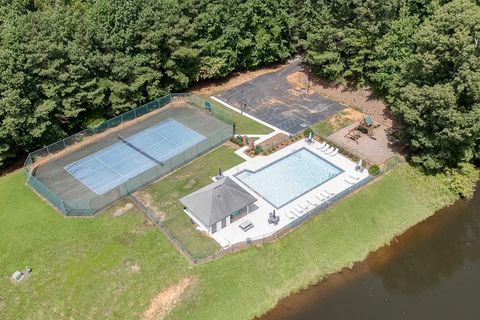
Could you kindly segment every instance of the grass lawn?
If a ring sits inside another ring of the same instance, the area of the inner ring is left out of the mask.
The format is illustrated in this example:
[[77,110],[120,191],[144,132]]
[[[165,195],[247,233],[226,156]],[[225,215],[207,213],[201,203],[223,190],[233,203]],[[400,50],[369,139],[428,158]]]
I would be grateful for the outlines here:
[[265,126],[249,118],[238,113],[207,97],[192,96],[187,98],[187,101],[193,105],[198,106],[196,107],[204,108],[204,104],[205,100],[209,101],[212,107],[212,111],[214,116],[228,123],[235,123],[235,134],[268,134],[274,131],[270,128]]
[[340,112],[332,116],[325,120],[315,124],[311,126],[311,127],[316,134],[323,137],[326,137],[340,129],[345,127],[355,122],[355,120],[350,117],[350,113],[351,109],[347,109]]
[[435,209],[445,206],[455,200],[455,196],[449,193],[432,178],[419,175],[417,171],[407,166],[403,166],[350,197],[345,199],[329,210],[309,221],[298,229],[272,244],[247,250],[201,266],[194,270],[202,280],[194,299],[187,300],[171,314],[171,319],[248,319],[261,314],[275,305],[277,301],[289,294],[317,281],[326,275],[340,270],[366,258],[368,253],[388,243],[392,238],[431,215]]
[[[40,198],[27,186],[22,172],[18,171],[0,178],[0,319],[129,319],[138,318],[139,311],[147,308],[151,298],[165,287],[175,282],[189,270],[189,266],[184,257],[173,248],[170,243],[157,228],[148,225],[142,213],[135,209],[115,218],[111,213],[113,209],[92,218],[65,218]],[[32,275],[25,281],[15,286],[9,279],[14,270],[22,270],[27,265],[33,268]]]
[[[152,209],[164,217],[163,222],[175,235],[178,240],[189,250],[191,254],[199,258],[207,256],[215,252],[219,247],[216,241],[200,232],[196,230],[183,210],[183,206],[178,199],[211,183],[211,177],[218,173],[218,168],[226,170],[245,161],[226,146],[222,146],[176,171],[145,189],[139,192],[139,199],[152,199],[150,207]],[[145,193],[151,195],[145,198]]]
[[[115,208],[90,219],[64,218],[25,186],[23,174],[19,171],[0,178],[0,313],[2,319],[138,319],[148,307],[152,298],[182,278],[189,277],[197,279],[168,318],[173,319],[249,319],[268,310],[281,298],[357,261],[363,260],[370,252],[389,242],[392,237],[429,216],[438,208],[450,203],[455,199],[435,178],[425,176],[405,165],[344,200],[273,244],[252,248],[200,266],[190,266],[158,229],[148,225],[140,211],[133,209],[117,217],[112,214]],[[207,177],[213,174],[224,161],[235,163],[230,149],[224,147],[206,155],[200,167],[195,161],[189,171],[178,170],[176,176],[184,179],[178,182],[170,176],[166,177],[170,182],[156,184],[159,199],[177,196],[209,182]],[[26,265],[33,267],[33,273],[25,282],[15,285],[10,282],[10,274]]]

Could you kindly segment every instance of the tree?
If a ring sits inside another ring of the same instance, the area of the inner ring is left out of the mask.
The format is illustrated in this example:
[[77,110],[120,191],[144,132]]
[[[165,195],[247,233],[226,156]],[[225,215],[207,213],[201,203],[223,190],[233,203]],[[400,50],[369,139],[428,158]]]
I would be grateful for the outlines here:
[[82,129],[173,91],[181,90],[199,80],[226,76],[236,69],[245,69],[286,59],[294,51],[290,0],[250,0],[241,2],[234,0],[140,0],[123,1],[109,0],[86,1],[26,0],[0,1],[0,166],[4,165],[21,150],[31,150],[50,143]]
[[358,0],[334,0],[319,3],[317,11],[321,14],[322,19],[315,20],[318,24],[307,33],[306,46],[306,61],[313,66],[314,71],[323,77],[331,80],[346,79],[364,83],[365,75],[368,71],[368,67],[374,55],[374,50],[377,40],[388,32],[391,22],[396,19],[400,7],[398,1],[389,0],[385,1],[373,0],[362,1]]
[[413,162],[421,165],[430,170],[439,170],[444,168],[457,166],[459,163],[472,161],[478,155],[480,131],[480,55],[479,35],[480,31],[480,7],[474,3],[466,0],[455,0],[437,10],[434,15],[421,26],[413,38],[416,45],[415,52],[407,63],[401,76],[405,84],[395,95],[392,110],[402,120],[401,136],[403,141],[411,147]]

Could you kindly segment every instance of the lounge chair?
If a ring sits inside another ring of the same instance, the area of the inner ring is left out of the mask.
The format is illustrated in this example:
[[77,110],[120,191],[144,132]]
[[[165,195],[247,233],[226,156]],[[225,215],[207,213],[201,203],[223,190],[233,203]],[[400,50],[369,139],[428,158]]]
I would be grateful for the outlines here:
[[318,205],[317,201],[314,200],[316,199],[313,199],[309,200],[311,199],[307,200],[308,203],[313,207],[319,206]]
[[333,157],[333,156],[337,155],[339,150],[337,149],[339,148],[335,148],[335,150],[330,154],[329,155]]
[[324,197],[325,199],[329,199],[331,196],[327,193],[323,191],[324,192],[320,191],[320,195]]
[[320,151],[326,144],[327,143],[323,142],[318,146],[315,148]]
[[350,178],[357,181],[361,178],[360,177],[351,175],[349,175],[349,179]]
[[286,217],[292,220],[296,218],[297,217],[292,211],[291,209],[290,211],[286,211],[285,213]]
[[333,147],[329,149],[330,150],[325,151],[325,154],[329,155],[335,151],[336,149],[337,151],[337,149]]
[[345,178],[344,181],[351,185],[355,184],[357,182],[349,180],[349,178]]
[[308,209],[308,204],[306,203],[302,203],[298,205],[304,210],[304,211]]
[[303,213],[304,209],[303,210],[300,206],[296,206],[295,208],[294,206],[295,211],[298,211],[296,212],[300,214]]
[[330,148],[330,145],[328,143],[324,143],[326,144],[319,150],[323,152],[324,152]]
[[225,245],[223,245],[224,248],[229,247],[231,244],[231,242],[227,239],[224,237],[222,237],[224,241]]
[[332,152],[334,151],[334,147],[331,147],[323,152],[327,155]]
[[334,196],[336,194],[331,192],[326,189],[324,190],[325,192],[326,193],[331,196]]
[[321,202],[325,201],[325,197],[323,195],[319,194],[314,196]]

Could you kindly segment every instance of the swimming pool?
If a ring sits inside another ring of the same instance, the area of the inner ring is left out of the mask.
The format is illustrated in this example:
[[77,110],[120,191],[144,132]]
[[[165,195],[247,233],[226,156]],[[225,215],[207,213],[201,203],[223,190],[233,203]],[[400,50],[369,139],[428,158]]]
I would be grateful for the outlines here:
[[275,207],[279,208],[338,175],[344,171],[306,149],[301,149],[270,164],[254,172],[247,170],[240,172],[234,176]]

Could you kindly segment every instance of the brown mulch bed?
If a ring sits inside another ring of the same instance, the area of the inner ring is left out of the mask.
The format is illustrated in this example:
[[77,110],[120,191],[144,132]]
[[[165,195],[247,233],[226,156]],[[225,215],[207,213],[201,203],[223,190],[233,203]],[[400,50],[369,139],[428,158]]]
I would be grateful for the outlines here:
[[270,138],[258,144],[258,145],[262,147],[263,150],[266,150],[279,143],[280,142],[282,142],[288,140],[289,138],[286,134],[282,133],[278,133]]

